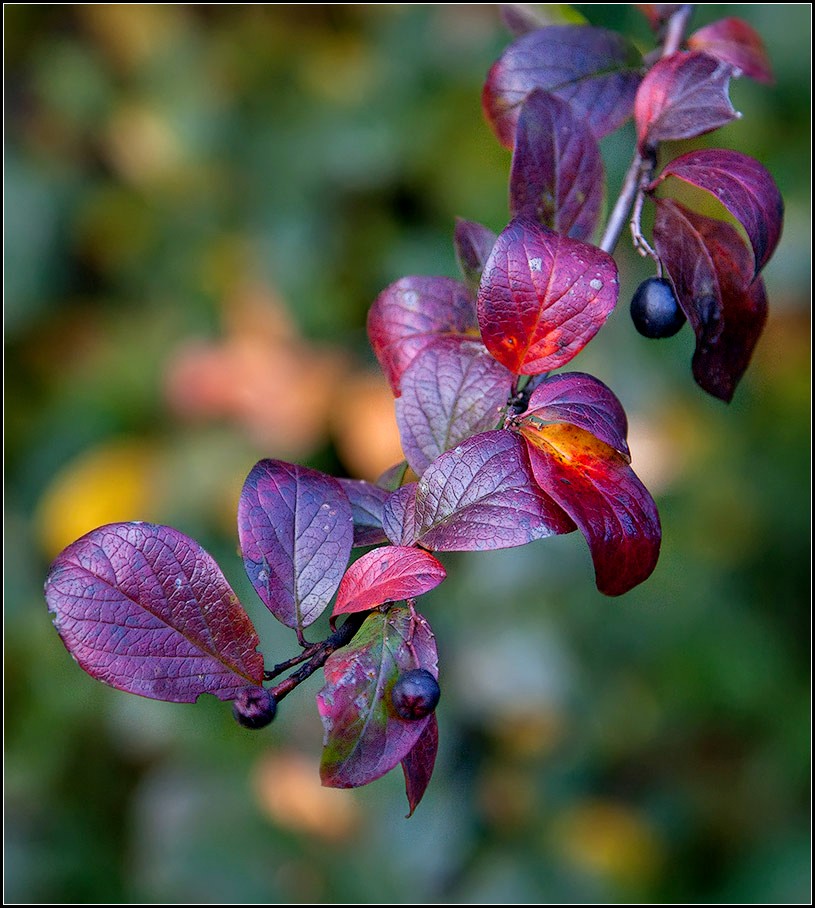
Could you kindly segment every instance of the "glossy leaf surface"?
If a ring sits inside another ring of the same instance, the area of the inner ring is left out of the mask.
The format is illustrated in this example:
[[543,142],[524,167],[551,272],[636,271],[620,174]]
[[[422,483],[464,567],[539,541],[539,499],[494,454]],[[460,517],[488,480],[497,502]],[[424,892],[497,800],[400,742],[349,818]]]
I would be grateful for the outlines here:
[[511,391],[512,374],[489,354],[480,342],[463,342],[441,337],[423,349],[402,375],[402,395],[396,401],[396,417],[403,449],[411,467],[419,477],[440,454],[473,435],[495,427]]
[[383,527],[389,540],[395,545],[412,546],[416,539],[416,517],[415,508],[416,502],[417,482],[412,482],[404,485],[391,494],[383,509]]
[[52,563],[45,585],[46,600],[56,628],[68,650],[87,674],[118,689],[156,699],[177,702],[193,702],[203,693],[210,693],[223,700],[232,699],[240,689],[262,684],[264,667],[254,627],[214,560],[194,540],[169,527],[137,522],[104,525],[68,546]]
[[438,723],[435,713],[431,713],[429,720],[417,742],[402,761],[402,765],[405,781],[406,793],[410,808],[408,818],[412,815],[422,798],[429,784],[435,764],[438,748]]
[[731,104],[728,92],[732,70],[730,66],[702,53],[677,52],[658,61],[647,73],[637,92],[634,112],[640,149],[645,150],[663,141],[685,139],[702,135],[724,125],[739,116]]
[[365,554],[349,566],[339,586],[333,615],[337,615],[369,610],[383,604],[420,596],[439,585],[446,578],[446,571],[437,559],[428,552],[414,547],[400,546],[381,546]]
[[571,425],[553,425],[537,428],[527,425],[520,429],[527,443],[532,470],[536,480],[572,518],[587,539],[595,568],[597,588],[609,596],[621,595],[645,580],[652,572],[658,559],[661,537],[659,517],[654,501],[624,458],[614,450],[583,430]]
[[763,42],[758,32],[742,19],[730,17],[716,21],[697,30],[688,39],[688,45],[690,49],[703,52],[738,69],[743,74],[760,82],[770,84],[774,81],[770,62]]
[[696,336],[696,347],[692,364],[693,377],[705,391],[725,401],[731,400],[739,381],[747,367],[766,320],[767,305],[763,282],[760,278],[753,278],[753,262],[749,251],[734,228],[728,224],[692,212],[670,199],[658,199],[654,227],[654,244],[676,292],[677,299],[685,312]]
[[382,527],[382,515],[384,504],[391,492],[378,485],[362,480],[339,478],[338,481],[349,500],[351,506],[353,522],[353,545],[356,547],[374,545],[384,542],[387,538]]
[[581,240],[589,240],[597,225],[603,201],[605,180],[603,163],[597,141],[586,122],[575,115],[570,105],[554,95],[541,90],[534,90],[524,101],[518,120],[510,177],[510,209],[512,216],[523,215],[532,217],[556,232]]
[[247,573],[257,593],[275,617],[287,626],[301,630],[315,621],[327,606],[345,571],[353,541],[353,518],[349,500],[336,480],[320,472],[298,465],[267,459],[256,464],[245,481],[238,507],[238,525],[241,548]]
[[749,238],[755,257],[754,273],[758,273],[772,256],[780,238],[783,220],[783,199],[770,173],[756,160],[739,152],[726,149],[703,149],[682,155],[669,163],[654,183],[653,188],[670,176],[711,193],[742,224]]
[[462,283],[443,277],[405,277],[386,288],[377,298],[369,310],[367,325],[371,345],[395,395],[399,395],[401,375],[417,354],[432,340],[440,336],[479,337],[473,297]]
[[482,95],[482,104],[488,121],[502,144],[512,149],[521,104],[532,90],[541,89],[551,92],[570,104],[576,116],[586,122],[597,138],[614,131],[631,116],[635,94],[641,78],[639,67],[642,62],[636,49],[621,34],[590,26],[559,25],[542,28],[524,35],[513,42],[489,71]]
[[415,514],[417,541],[427,549],[443,551],[489,550],[522,545],[539,538],[571,531],[574,527],[570,519],[534,481],[525,448],[518,436],[508,430],[494,430],[469,438],[455,449],[442,455],[428,468],[418,485]]
[[614,307],[618,293],[617,269],[614,260],[599,248],[556,234],[530,218],[515,218],[502,232],[486,265],[478,298],[478,318],[485,346],[495,358],[514,373],[534,374],[559,368],[576,356],[598,331]]
[[390,702],[390,691],[401,673],[421,667],[437,677],[437,653],[434,637],[426,620],[406,606],[393,606],[385,612],[375,612],[368,616],[351,643],[333,653],[325,664],[325,684],[316,697],[325,732],[321,769],[322,783],[330,787],[346,788],[364,785],[382,776],[401,762],[418,742],[431,717],[409,722],[398,717]]
[[567,423],[587,431],[601,441],[613,448],[628,460],[630,455],[626,439],[628,430],[626,415],[618,399],[606,385],[592,376],[576,372],[558,374],[544,379],[531,394],[527,410],[517,418],[519,422],[527,421],[535,425],[552,422]]
[[498,236],[492,230],[476,222],[457,218],[454,233],[454,244],[457,261],[465,282],[474,294],[477,292],[484,266]]

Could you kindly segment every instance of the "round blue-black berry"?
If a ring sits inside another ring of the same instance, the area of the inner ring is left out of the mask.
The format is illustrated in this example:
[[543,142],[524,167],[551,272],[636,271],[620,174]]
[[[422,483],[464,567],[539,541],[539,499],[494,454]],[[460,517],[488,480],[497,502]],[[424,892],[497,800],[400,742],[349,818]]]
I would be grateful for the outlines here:
[[630,307],[631,317],[637,331],[643,336],[654,339],[666,338],[675,335],[685,323],[686,317],[677,301],[670,283],[665,278],[652,277],[642,282],[635,292]]
[[261,687],[249,687],[239,690],[233,702],[233,715],[236,721],[245,728],[257,729],[267,726],[274,718],[277,711],[277,702],[271,691]]
[[395,711],[401,718],[409,721],[422,719],[434,711],[439,701],[440,695],[439,685],[435,677],[428,671],[424,669],[415,669],[403,673],[394,684],[391,693],[391,701]]

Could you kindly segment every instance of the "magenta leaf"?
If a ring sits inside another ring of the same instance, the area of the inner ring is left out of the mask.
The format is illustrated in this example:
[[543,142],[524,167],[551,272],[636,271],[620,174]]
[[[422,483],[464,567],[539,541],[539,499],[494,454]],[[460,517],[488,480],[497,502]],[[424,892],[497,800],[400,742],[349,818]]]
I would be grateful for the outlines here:
[[400,719],[390,702],[390,691],[401,673],[421,667],[437,677],[437,652],[434,638],[427,621],[408,606],[393,606],[384,612],[376,611],[368,616],[350,644],[338,650],[329,657],[324,667],[326,683],[317,695],[317,704],[325,731],[321,770],[322,783],[328,787],[346,788],[364,785],[382,776],[402,761],[414,747],[430,721],[430,716],[414,721]]
[[728,92],[730,79],[733,74],[732,67],[700,52],[677,52],[656,62],[646,75],[637,92],[634,111],[640,150],[647,151],[663,141],[696,137],[716,129],[740,116],[732,106]]
[[415,513],[417,482],[411,482],[401,487],[392,493],[386,502],[383,509],[383,527],[388,538],[394,545],[405,546],[413,546],[416,540],[416,532]]
[[570,361],[596,334],[616,304],[618,289],[617,267],[612,257],[598,248],[553,232],[530,218],[515,218],[502,232],[487,263],[478,297],[478,319],[485,345],[492,355],[513,373],[534,374],[552,370]]
[[262,460],[253,467],[244,484],[238,507],[238,530],[246,571],[258,595],[277,619],[300,633],[324,611],[343,576],[353,542],[353,517],[349,501],[338,481],[316,470],[276,460]]
[[387,537],[382,527],[382,515],[384,504],[391,492],[378,485],[362,480],[339,478],[337,480],[348,498],[351,506],[353,522],[353,547],[375,545],[386,541]]
[[587,124],[598,139],[620,127],[631,116],[635,94],[641,78],[641,57],[632,44],[620,34],[591,26],[557,25],[543,28],[524,35],[513,42],[489,71],[482,95],[484,112],[499,141],[508,148],[513,148],[520,107],[528,94],[537,88],[548,91],[570,104],[576,116]]
[[753,263],[749,250],[733,227],[724,222],[705,217],[690,211],[671,199],[656,199],[656,213],[653,233],[656,250],[673,285],[677,298],[696,334],[696,347],[692,364],[693,375],[698,384],[711,395],[728,402],[732,399],[736,387],[747,367],[766,320],[767,304],[763,283],[760,278],[753,278]]
[[527,411],[517,417],[518,424],[526,421],[539,426],[546,423],[567,423],[585,430],[620,453],[626,460],[630,460],[630,454],[626,439],[628,430],[626,415],[618,399],[607,386],[593,376],[576,372],[559,374],[544,379],[531,394]]
[[481,343],[475,341],[461,342],[448,338],[439,338],[422,350],[401,377],[402,394],[396,401],[396,417],[403,449],[412,469],[419,476],[442,453],[472,435],[494,428],[507,404],[513,376],[507,369],[489,355]]
[[95,529],[63,550],[52,564],[45,585],[46,600],[56,628],[68,651],[89,675],[116,688],[150,698],[176,702],[194,702],[202,693],[210,693],[223,700],[233,699],[246,685],[262,685],[264,669],[263,658],[256,650],[259,641],[255,629],[214,560],[194,541],[171,527],[135,522],[112,524]]
[[761,37],[747,22],[737,18],[724,18],[699,29],[688,38],[688,45],[691,50],[701,51],[740,70],[743,74],[760,82],[770,84],[774,81],[771,66]]
[[420,802],[429,784],[435,764],[438,748],[438,723],[435,713],[431,713],[429,720],[417,742],[401,762],[405,778],[406,793],[410,809],[407,818],[411,816]]
[[537,482],[571,517],[587,539],[594,564],[598,590],[609,596],[621,595],[645,580],[652,573],[658,558],[661,539],[659,516],[653,499],[622,456],[590,434],[575,426],[561,424],[537,428],[527,424],[521,430],[527,445],[532,471]]
[[440,456],[426,471],[419,482],[416,498],[416,523],[417,541],[425,548],[440,551],[490,550],[521,545],[547,536],[569,532],[575,528],[571,520],[535,483],[523,443],[515,434],[506,430],[493,430],[469,438],[455,449]]
[[537,89],[528,95],[521,109],[518,121],[510,177],[510,209],[512,216],[524,215],[534,218],[550,229],[579,240],[589,239],[596,228],[604,197],[605,175],[598,143],[586,122],[574,114],[570,105],[553,94]]
[[429,553],[414,547],[398,546],[382,546],[364,554],[348,568],[339,586],[333,616],[368,610],[383,604],[420,596],[439,585],[446,578],[446,571],[436,558]]
[[726,149],[702,149],[685,154],[671,161],[649,188],[653,189],[670,176],[711,193],[743,225],[753,249],[755,260],[754,274],[758,273],[771,257],[780,239],[784,209],[782,197],[770,173],[756,160],[739,152]]
[[476,222],[457,218],[455,223],[454,244],[458,264],[466,284],[473,292],[477,292],[484,266],[498,236],[493,231]]
[[478,337],[474,300],[463,283],[444,277],[405,277],[386,288],[375,300],[369,311],[367,325],[369,338],[375,354],[396,396],[400,393],[401,376],[417,354],[432,340],[439,336]]

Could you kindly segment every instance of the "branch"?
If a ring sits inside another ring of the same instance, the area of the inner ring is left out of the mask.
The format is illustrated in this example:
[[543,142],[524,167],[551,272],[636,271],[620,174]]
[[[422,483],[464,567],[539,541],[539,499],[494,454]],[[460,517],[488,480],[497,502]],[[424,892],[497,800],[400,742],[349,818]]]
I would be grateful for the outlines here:
[[[655,162],[649,158],[645,158],[637,151],[625,175],[619,196],[610,215],[599,247],[609,254],[613,253],[635,199],[641,192],[644,185],[649,181]],[[660,58],[671,55],[679,49],[693,8],[693,4],[685,4],[671,16],[667,23]],[[639,222],[637,218],[635,237],[639,231]],[[637,246],[642,252],[643,246]]]

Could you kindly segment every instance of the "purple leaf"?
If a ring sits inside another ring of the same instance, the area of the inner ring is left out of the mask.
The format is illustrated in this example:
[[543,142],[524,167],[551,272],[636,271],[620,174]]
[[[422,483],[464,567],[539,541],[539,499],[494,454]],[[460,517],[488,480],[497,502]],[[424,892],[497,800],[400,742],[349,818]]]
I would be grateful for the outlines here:
[[649,188],[653,189],[670,176],[708,192],[718,199],[745,229],[753,249],[755,260],[754,274],[758,273],[771,257],[780,239],[784,209],[782,197],[770,173],[757,160],[735,151],[724,149],[703,149],[685,154],[671,161]]
[[395,545],[408,546],[414,545],[416,538],[415,511],[417,483],[411,482],[394,491],[386,502],[383,509],[383,527],[389,540]]
[[384,503],[390,495],[389,491],[378,485],[362,480],[339,478],[338,481],[350,502],[353,520],[353,544],[356,547],[374,545],[387,541],[387,537],[382,528],[382,515]]
[[417,597],[438,586],[446,578],[446,571],[436,558],[429,553],[414,547],[396,546],[382,546],[363,555],[348,568],[340,584],[333,612],[334,616],[368,610],[385,603]]
[[479,337],[473,297],[462,283],[443,277],[405,277],[386,288],[375,300],[369,311],[367,325],[369,338],[375,354],[396,396],[400,393],[401,375],[416,355],[432,340],[440,336]]
[[585,430],[620,453],[626,460],[630,460],[630,454],[626,439],[628,427],[625,413],[618,399],[606,385],[592,376],[582,373],[562,373],[544,379],[531,394],[527,411],[516,418],[518,423],[527,421],[534,425],[541,425],[545,423],[567,423]]
[[571,517],[586,537],[593,559],[598,590],[609,596],[621,595],[645,580],[652,573],[658,558],[661,539],[661,528],[655,503],[632,469],[618,453],[583,430],[571,425],[553,425],[537,428],[527,424],[522,429],[535,479]]
[[730,101],[728,91],[732,68],[703,53],[677,52],[656,62],[646,75],[637,92],[634,112],[640,151],[647,151],[663,141],[692,138],[714,130],[740,116],[734,109]]
[[656,250],[673,285],[678,301],[692,326],[696,336],[696,347],[692,364],[694,378],[703,389],[715,397],[730,402],[740,379],[747,367],[766,320],[767,306],[763,283],[760,278],[753,279],[753,264],[751,255],[735,229],[727,223],[695,214],[669,198],[656,199],[656,213],[653,233]]
[[510,179],[510,209],[512,216],[524,215],[534,218],[553,230],[579,240],[589,239],[596,228],[603,201],[605,182],[603,163],[597,141],[585,121],[575,116],[570,105],[553,94],[537,89],[528,95],[521,109],[517,127]]
[[465,282],[473,293],[477,292],[484,266],[498,236],[493,231],[476,222],[456,218],[454,241],[457,261]]
[[339,483],[333,478],[312,469],[276,460],[262,460],[253,467],[244,484],[238,507],[238,529],[246,571],[257,593],[277,619],[300,633],[322,613],[336,590],[345,570],[353,541],[353,520],[351,506]]
[[428,549],[440,551],[490,550],[521,545],[546,536],[569,532],[575,528],[572,521],[534,482],[524,444],[516,435],[506,430],[493,430],[469,438],[455,449],[442,455],[427,469],[419,483],[416,499],[417,542]]
[[418,668],[425,669],[437,678],[437,655],[434,637],[426,620],[409,607],[393,606],[385,612],[374,612],[368,616],[351,643],[332,654],[324,665],[326,683],[317,696],[317,705],[325,730],[321,770],[322,783],[328,787],[346,788],[364,785],[382,776],[402,761],[414,747],[430,721],[429,716],[416,721],[403,720],[397,715],[390,702],[390,691],[401,673]]
[[511,3],[509,4],[500,4],[499,10],[501,20],[506,27],[516,38],[551,24],[538,8],[537,10],[532,4],[522,3]]
[[488,354],[480,342],[460,342],[447,338],[439,338],[429,345],[416,357],[402,376],[402,395],[396,401],[396,417],[403,449],[412,468],[418,476],[441,454],[472,435],[495,427],[507,403],[513,376],[508,370]]
[[203,693],[210,693],[223,700],[232,699],[243,687],[262,684],[264,667],[254,627],[214,560],[193,540],[169,527],[138,522],[107,525],[94,530],[64,549],[51,566],[45,586],[46,599],[57,630],[70,653],[89,675],[118,689],[156,699],[177,702],[193,702]]
[[478,297],[478,319],[485,345],[492,355],[513,373],[532,374],[553,370],[570,361],[595,335],[613,309],[618,295],[617,267],[612,257],[598,248],[557,234],[528,218],[515,218],[500,236],[487,263]]
[[699,29],[690,36],[687,42],[690,49],[703,52],[740,70],[743,74],[760,82],[770,84],[774,81],[771,66],[761,37],[747,22],[737,18],[726,18],[712,23]]
[[482,103],[486,117],[501,143],[510,149],[514,146],[515,131],[521,104],[532,90],[541,89],[551,92],[570,104],[576,116],[587,123],[596,137],[600,138],[621,126],[631,115],[642,63],[640,56],[631,43],[620,34],[600,28],[588,26],[561,25],[545,27],[522,36],[510,45],[490,70],[482,93]]
[[410,809],[407,819],[411,816],[422,799],[433,773],[438,749],[438,724],[435,713],[431,713],[429,720],[417,742],[401,762],[405,778],[406,793]]

